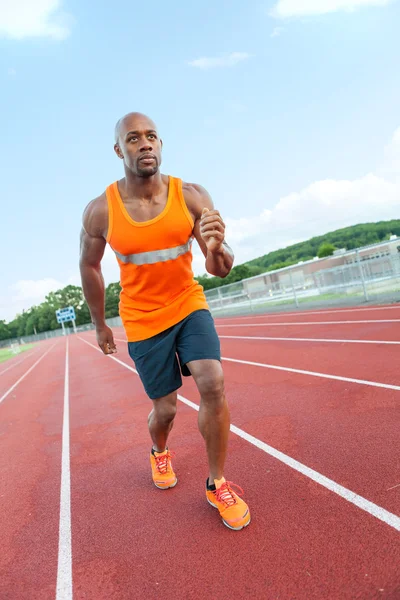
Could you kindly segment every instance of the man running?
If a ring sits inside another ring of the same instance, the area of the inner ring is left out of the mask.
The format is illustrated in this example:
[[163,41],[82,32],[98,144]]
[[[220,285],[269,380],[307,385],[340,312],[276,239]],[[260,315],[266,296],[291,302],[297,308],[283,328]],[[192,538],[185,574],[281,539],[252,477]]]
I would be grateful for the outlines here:
[[226,278],[233,266],[233,253],[225,241],[225,225],[206,190],[199,185],[183,183],[180,179],[160,174],[162,143],[154,123],[146,115],[130,113],[118,121],[115,131],[115,153],[123,161],[125,177],[111,184],[103,194],[88,204],[83,215],[80,266],[83,290],[96,330],[98,344],[105,355],[116,352],[112,331],[105,323],[105,289],[100,265],[107,242],[115,253],[120,269],[121,292],[120,311],[128,342],[128,348],[147,394],[154,404],[149,416],[148,425],[153,445],[150,455],[153,482],[160,490],[174,487],[177,481],[167,443],[177,409],[177,390],[182,386],[182,376],[192,376],[201,396],[198,424],[206,445],[210,473],[206,482],[206,497],[209,503],[218,509],[224,524],[237,531],[250,524],[250,513],[247,505],[233,490],[231,484],[224,479],[224,471],[230,423],[229,411],[224,392],[224,383],[219,341],[202,287],[195,281],[192,269],[192,239],[196,239],[205,257],[206,270],[213,275]]

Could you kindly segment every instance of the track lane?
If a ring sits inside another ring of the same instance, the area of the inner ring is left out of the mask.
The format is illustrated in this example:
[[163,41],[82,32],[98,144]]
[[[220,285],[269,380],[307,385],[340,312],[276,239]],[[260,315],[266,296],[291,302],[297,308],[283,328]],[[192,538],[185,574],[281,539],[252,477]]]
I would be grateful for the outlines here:
[[[400,488],[387,490],[400,482],[400,442],[398,432],[398,424],[400,416],[400,392],[379,389],[281,372],[223,362],[225,377],[225,385],[233,422],[244,430],[327,477],[396,514],[400,514]],[[184,389],[186,396],[191,397],[196,393],[194,382],[187,380]]]
[[305,310],[272,312],[230,317],[216,317],[217,324],[266,321],[270,322],[286,320],[291,321],[303,321],[308,320],[313,321],[320,320],[324,321],[329,320],[342,320],[369,319],[373,320],[385,318],[390,319],[400,318],[400,304],[395,305],[389,305],[365,307],[358,307],[335,309]]
[[[236,327],[220,327],[216,322],[218,334],[222,336],[262,336],[294,338],[346,339],[353,340],[359,339],[362,340],[375,340],[400,341],[400,323],[390,323],[380,322],[378,323],[343,325],[336,323],[332,325],[325,325],[318,323],[311,326],[307,325],[302,326],[298,325],[287,327],[288,326],[269,327],[267,323],[260,327],[246,326]],[[114,327],[113,332],[116,337],[125,339],[125,334],[122,327]],[[94,333],[90,332],[89,333],[95,338]]]
[[[79,413],[71,416],[73,446],[81,450],[72,461],[73,515],[79,514],[79,526],[73,518],[74,574],[78,596],[84,598],[90,592],[100,599],[114,597],[122,600],[147,595],[152,598],[176,599],[187,598],[199,599],[214,593],[215,581],[219,582],[219,598],[258,598],[295,597],[300,600],[325,597],[356,598],[374,597],[381,589],[392,594],[398,583],[394,565],[399,555],[398,535],[393,530],[241,440],[231,435],[228,475],[244,486],[253,514],[253,523],[247,530],[236,534],[223,527],[214,511],[205,503],[203,485],[207,470],[204,447],[197,430],[196,412],[180,404],[177,421],[171,437],[171,446],[177,453],[178,486],[167,492],[156,490],[151,484],[148,457],[150,446],[146,424],[149,402],[141,389],[139,379],[121,366],[82,343],[84,348],[71,355],[78,357],[71,369],[71,399],[78,395],[72,404]],[[122,348],[118,357],[130,364]]]
[[0,556],[0,598],[15,600],[46,600],[55,597],[58,543],[61,433],[64,377],[65,343],[59,343],[49,353],[27,376],[4,401],[0,406],[1,450],[0,454],[2,521],[1,531],[2,549]]
[[400,353],[400,349],[396,346],[384,345],[364,345],[340,343],[333,344],[328,342],[279,342],[251,339],[243,339],[239,340],[221,338],[222,356],[229,358],[263,363],[357,379],[367,380],[400,386],[400,374],[397,357]]
[[[202,598],[215,592],[209,580],[221,580],[218,569],[221,547],[231,545],[232,533],[221,526],[218,517],[204,502],[203,481],[191,479],[194,471],[207,470],[203,443],[198,434],[194,410],[181,405],[172,440],[180,463],[178,491],[182,482],[187,486],[182,502],[174,501],[165,529],[165,497],[149,483],[148,453],[150,444],[146,426],[149,403],[137,377],[128,373],[130,380],[115,372],[103,388],[102,380],[108,377],[111,360],[94,351],[102,362],[88,378],[91,364],[77,345],[77,337],[70,336],[74,359],[74,382],[80,388],[74,410],[78,410],[78,419],[74,424],[74,444],[71,449],[76,470],[74,474],[78,487],[73,506],[73,528],[81,536],[73,543],[79,559],[74,565],[75,598],[132,598],[147,595],[152,598]],[[391,566],[400,560],[399,538],[385,525],[354,507],[268,456],[231,435],[231,452],[228,463],[233,479],[245,487],[248,500],[259,521],[252,539],[242,531],[243,539],[222,578],[225,597],[256,598],[296,597],[300,600],[324,597],[356,598],[395,597],[399,590],[399,579]],[[51,351],[18,385],[0,407],[1,437],[10,447],[2,457],[1,473],[8,457],[15,468],[7,476],[8,497],[16,500],[14,507],[8,500],[7,547],[0,559],[1,567],[7,562],[6,577],[2,577],[0,591],[22,600],[54,598],[57,560],[62,397],[55,402],[53,386],[59,374],[51,361],[48,373],[43,367],[55,350]],[[242,393],[231,401],[237,426],[241,406],[256,436],[265,432],[264,413],[258,412],[250,419],[253,401],[269,401],[261,395],[266,384],[255,386],[253,378],[245,407]],[[382,404],[388,409],[391,401],[380,396],[367,401],[368,410],[376,410],[375,422],[380,419]],[[393,501],[385,506],[394,512],[399,508],[397,478],[387,491]],[[33,365],[33,361],[11,370],[11,386]],[[291,443],[276,420],[271,430],[278,441]],[[367,443],[369,450],[375,450],[382,431],[375,431]],[[197,402],[197,396],[189,379],[183,393]],[[119,358],[132,365],[124,344],[120,344]],[[140,457],[134,489],[128,476]],[[65,344],[59,340],[61,348],[60,372],[64,372]],[[201,572],[197,584],[193,584],[193,563]],[[12,416],[8,424],[1,421],[5,406]],[[354,413],[364,414],[365,400],[361,399]],[[320,452],[326,448],[316,439],[314,457]],[[46,438],[43,445],[36,426],[38,420]],[[152,545],[155,531],[166,536]],[[269,478],[259,484],[256,473],[266,474]],[[328,449],[326,463],[329,468],[334,452]],[[149,521],[149,505],[155,511],[155,521]],[[266,517],[264,510],[264,499],[272,506]],[[352,473],[346,484],[352,489],[355,479]],[[178,559],[168,553],[171,547],[177,549]],[[368,466],[373,472],[380,468],[370,461]],[[384,494],[380,503],[378,492],[373,501],[384,505]],[[337,407],[326,418],[337,418]],[[214,551],[214,536],[218,537],[218,552]],[[110,398],[113,402],[113,414],[108,414]],[[16,424],[21,428],[17,433],[8,427]],[[392,474],[381,469],[382,480]],[[144,553],[138,552],[144,534]],[[349,463],[355,459],[349,449],[347,453]],[[394,466],[393,456],[388,455],[387,463]],[[132,436],[132,415],[137,425]],[[345,429],[343,444],[352,429]],[[39,419],[32,412],[32,407],[38,408]],[[26,509],[34,509],[25,521]],[[93,547],[94,541],[102,541],[99,548]],[[230,397],[238,385],[233,381]],[[359,456],[361,464],[368,452]],[[99,390],[97,398],[93,396],[93,389]],[[87,431],[81,431],[86,418]],[[343,469],[343,456],[337,469]],[[182,524],[177,536],[176,523]],[[360,562],[353,560],[358,551]],[[243,564],[243,555],[251,559]],[[24,429],[26,414],[30,419]],[[288,546],[294,539],[296,548]],[[399,456],[396,445],[391,448]]]
[[251,336],[231,335],[233,336],[225,335],[218,336],[223,339],[229,339],[242,340],[244,339],[274,342],[278,341],[283,342],[307,342],[318,343],[323,342],[327,344],[333,343],[348,344],[358,344],[379,345],[400,346],[400,341],[396,340],[375,340],[353,339],[343,339],[321,338],[307,338],[285,337],[261,336]]
[[20,364],[37,350],[37,344],[32,349],[25,351],[20,354],[13,357],[1,363],[0,364],[0,378],[4,374],[10,370],[14,369],[16,366]]
[[43,354],[60,341],[59,339],[49,341],[40,343],[35,350],[35,352],[30,353],[24,360],[13,366],[13,368],[8,370],[1,375],[0,376],[0,398],[8,391],[10,387],[16,383],[43,355]]
[[321,322],[314,322],[303,325],[296,322],[290,325],[280,325],[267,323],[263,324],[238,324],[221,326],[217,324],[217,330],[220,335],[270,336],[279,337],[314,338],[357,339],[399,341],[400,322],[390,322],[380,321],[373,323],[337,323],[325,324]]
[[[229,401],[238,426],[256,437],[352,490],[399,515],[399,488],[387,491],[400,480],[400,464],[396,458],[400,453],[400,441],[397,424],[400,417],[400,391],[377,388],[346,382],[340,382],[223,361]],[[185,381],[188,397],[198,394],[193,381],[189,379]],[[263,360],[262,347],[256,350],[251,346],[252,351],[259,361]],[[238,350],[232,339],[237,356],[243,356],[243,346]],[[319,368],[316,355],[311,365],[314,369]],[[125,362],[130,363],[130,358],[122,347]]]
[[[340,378],[360,380],[366,384],[399,387],[400,383],[399,372],[397,366],[398,345],[382,344],[351,344],[341,341],[334,343],[321,340],[317,341],[279,340],[258,339],[250,335],[246,337],[229,336],[221,336],[222,355],[226,360],[260,363],[260,366],[275,366],[283,370],[297,370],[333,378]],[[115,341],[123,347],[126,343],[124,337],[116,337],[125,334],[115,331]]]

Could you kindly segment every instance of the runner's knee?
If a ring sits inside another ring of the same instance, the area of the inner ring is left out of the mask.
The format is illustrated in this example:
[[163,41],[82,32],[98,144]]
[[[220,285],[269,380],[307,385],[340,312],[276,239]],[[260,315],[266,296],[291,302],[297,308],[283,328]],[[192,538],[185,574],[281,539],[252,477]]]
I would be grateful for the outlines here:
[[198,376],[197,380],[197,384],[199,392],[203,401],[210,404],[217,405],[222,404],[224,400],[224,378],[222,370],[217,370],[213,373],[205,372]]
[[176,398],[165,397],[157,400],[153,401],[153,411],[158,421],[167,424],[173,421],[175,417],[177,410],[176,402]]

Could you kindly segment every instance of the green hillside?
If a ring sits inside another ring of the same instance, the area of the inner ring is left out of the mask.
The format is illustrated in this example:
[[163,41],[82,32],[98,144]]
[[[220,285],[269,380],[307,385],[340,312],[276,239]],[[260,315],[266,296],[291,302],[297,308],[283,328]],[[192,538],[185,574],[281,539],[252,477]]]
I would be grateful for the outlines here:
[[202,276],[197,278],[206,290],[238,281],[265,272],[285,267],[299,262],[313,259],[317,255],[322,244],[330,244],[337,248],[351,249],[383,241],[393,235],[400,235],[400,220],[392,220],[373,223],[360,224],[337,230],[285,248],[277,250],[238,266],[234,267],[228,277],[224,279],[214,277]]

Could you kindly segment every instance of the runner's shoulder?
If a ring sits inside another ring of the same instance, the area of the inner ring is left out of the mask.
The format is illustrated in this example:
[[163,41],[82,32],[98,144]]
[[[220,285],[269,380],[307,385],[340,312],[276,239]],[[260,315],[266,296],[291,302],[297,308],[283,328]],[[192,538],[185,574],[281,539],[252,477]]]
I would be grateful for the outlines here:
[[213,203],[210,195],[206,189],[202,186],[196,183],[192,183],[182,182],[182,190],[184,198],[189,210],[195,214],[200,216],[202,211],[204,207],[211,209],[213,208]]
[[104,191],[102,194],[90,201],[84,209],[82,222],[84,230],[90,235],[95,237],[99,237],[103,236],[108,226],[108,206],[106,194]]

